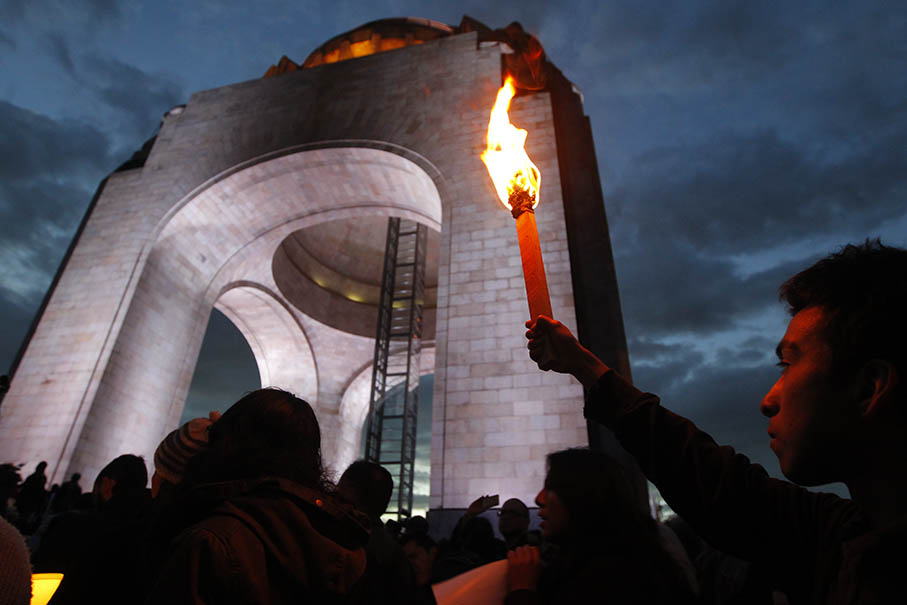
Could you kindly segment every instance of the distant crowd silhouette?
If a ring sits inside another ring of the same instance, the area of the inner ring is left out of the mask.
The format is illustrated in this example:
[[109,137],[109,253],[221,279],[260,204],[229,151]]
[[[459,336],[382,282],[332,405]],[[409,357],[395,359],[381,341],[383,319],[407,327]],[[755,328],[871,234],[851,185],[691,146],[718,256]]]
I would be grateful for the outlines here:
[[[609,428],[678,515],[659,523],[634,495],[624,468],[608,454],[584,447],[549,453],[546,476],[534,500],[541,526],[532,530],[530,506],[516,498],[498,500],[478,493],[449,535],[434,535],[424,517],[382,521],[395,486],[390,472],[373,462],[355,461],[334,483],[322,463],[320,426],[311,405],[291,393],[269,387],[246,394],[223,413],[189,421],[166,436],[155,452],[150,483],[145,459],[128,453],[111,460],[84,492],[77,472],[60,485],[47,486],[47,462],[41,461],[23,481],[22,464],[0,464],[0,605],[29,603],[29,574],[56,571],[65,575],[50,603],[253,604],[316,603],[435,604],[436,585],[477,569],[501,569],[503,589],[494,602],[510,605],[579,603],[654,604],[907,603],[903,548],[907,525],[907,251],[869,240],[843,248],[788,279],[779,290],[793,317],[777,349],[781,374],[760,403],[774,452],[789,482],[775,479],[728,446],[720,446],[688,420],[663,408],[655,395],[638,390],[579,343],[564,324],[543,316],[526,323],[529,355],[543,370],[572,374],[585,388],[584,415]],[[848,485],[852,500],[803,488],[839,481]],[[488,594],[477,592],[456,602],[490,603]],[[487,516],[497,511],[498,538]]]

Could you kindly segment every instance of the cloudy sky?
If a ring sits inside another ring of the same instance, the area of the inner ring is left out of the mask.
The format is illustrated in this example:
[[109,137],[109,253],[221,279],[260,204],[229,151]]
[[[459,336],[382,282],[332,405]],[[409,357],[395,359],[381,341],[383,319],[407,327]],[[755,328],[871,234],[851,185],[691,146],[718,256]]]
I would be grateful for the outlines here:
[[[516,20],[540,39],[550,59],[582,90],[593,128],[613,244],[635,382],[643,389],[660,393],[667,406],[692,418],[721,442],[733,444],[778,476],[757,404],[777,376],[772,352],[788,321],[777,299],[777,286],[786,276],[846,243],[877,236],[894,245],[907,246],[907,5],[902,1],[809,2],[661,0],[657,2],[599,1],[302,1],[208,2],[85,0],[1,0],[0,5],[0,372],[10,365],[99,181],[124,161],[155,132],[162,114],[197,91],[260,77],[283,53],[300,62],[326,39],[371,20],[395,16],[421,16],[456,25],[465,13],[495,28]],[[227,321],[215,313],[190,397],[194,411],[222,406],[258,379],[251,353]]]

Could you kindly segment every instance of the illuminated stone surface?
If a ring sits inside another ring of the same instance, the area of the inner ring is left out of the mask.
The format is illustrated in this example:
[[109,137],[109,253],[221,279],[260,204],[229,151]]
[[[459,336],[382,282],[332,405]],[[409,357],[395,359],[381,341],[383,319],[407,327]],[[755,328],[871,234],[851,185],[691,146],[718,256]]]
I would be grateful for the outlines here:
[[[141,453],[150,464],[157,442],[178,423],[212,306],[224,312],[246,337],[257,361],[263,384],[289,388],[312,403],[321,422],[326,462],[340,470],[357,455],[367,404],[374,341],[366,326],[375,306],[350,300],[342,290],[353,282],[369,288],[356,255],[345,249],[319,261],[299,258],[295,277],[285,266],[299,237],[320,248],[357,223],[380,225],[391,215],[415,219],[437,231],[436,309],[423,356],[423,371],[435,373],[430,507],[465,507],[475,496],[491,492],[531,502],[541,483],[548,451],[588,443],[580,385],[566,376],[539,372],[526,353],[523,324],[528,312],[513,219],[499,203],[480,157],[491,104],[501,83],[501,45],[477,43],[477,33],[466,33],[380,54],[195,93],[182,111],[169,113],[144,166],[111,174],[101,193],[16,372],[0,416],[0,459],[27,462],[48,459],[53,482],[80,471],[90,482],[105,463],[123,452]],[[536,93],[514,99],[510,119],[530,132],[526,148],[543,175],[537,222],[554,315],[575,330],[576,318],[550,93]],[[313,267],[332,259],[332,284],[317,286]],[[312,243],[320,224],[325,226],[322,244]],[[368,257],[361,264],[381,265]]]

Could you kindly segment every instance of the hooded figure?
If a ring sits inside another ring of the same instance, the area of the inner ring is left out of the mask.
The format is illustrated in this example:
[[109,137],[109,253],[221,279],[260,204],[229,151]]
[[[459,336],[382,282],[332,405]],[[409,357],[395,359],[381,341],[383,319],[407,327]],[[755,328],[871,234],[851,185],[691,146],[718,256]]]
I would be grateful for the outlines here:
[[172,504],[172,528],[179,531],[148,598],[148,603],[230,603],[269,604],[310,602],[333,603],[364,602],[356,584],[366,566],[367,518],[330,496],[330,485],[324,476],[320,452],[320,431],[313,411],[306,402],[278,389],[263,389],[251,393],[232,406],[209,430],[209,447],[191,460],[179,495]]

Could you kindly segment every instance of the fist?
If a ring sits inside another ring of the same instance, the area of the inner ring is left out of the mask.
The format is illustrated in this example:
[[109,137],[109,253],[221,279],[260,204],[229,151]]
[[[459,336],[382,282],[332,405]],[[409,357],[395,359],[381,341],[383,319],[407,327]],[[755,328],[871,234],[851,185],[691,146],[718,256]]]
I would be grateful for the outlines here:
[[536,590],[541,567],[540,553],[538,547],[532,546],[521,546],[508,552],[508,570],[507,574],[508,590],[512,592],[518,590]]

